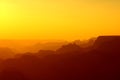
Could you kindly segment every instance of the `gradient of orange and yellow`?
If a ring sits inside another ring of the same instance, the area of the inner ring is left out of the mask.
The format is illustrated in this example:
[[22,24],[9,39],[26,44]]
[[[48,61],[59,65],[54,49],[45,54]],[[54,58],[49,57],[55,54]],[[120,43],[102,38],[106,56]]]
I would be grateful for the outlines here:
[[0,0],[0,39],[62,39],[66,40],[83,39],[100,35],[120,35],[120,1],[118,0]]

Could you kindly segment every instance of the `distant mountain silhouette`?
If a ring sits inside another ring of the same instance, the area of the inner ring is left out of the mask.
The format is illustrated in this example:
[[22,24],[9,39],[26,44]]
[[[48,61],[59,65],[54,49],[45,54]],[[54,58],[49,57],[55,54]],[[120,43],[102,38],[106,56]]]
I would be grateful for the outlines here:
[[84,41],[77,40],[73,41],[73,43],[79,45],[79,46],[84,48],[93,46],[93,45],[96,40],[96,38],[92,38],[88,40],[82,40]]
[[54,51],[58,49],[64,45],[68,44],[68,42],[60,41],[62,42],[54,42],[40,43],[36,44],[30,47],[28,47],[26,48],[27,52],[33,52],[34,53],[39,51],[40,50],[54,50]]
[[48,40],[44,40],[46,41],[40,40],[0,40],[0,46],[1,48],[4,47],[2,48],[6,47],[12,49],[13,52],[18,53],[34,52],[36,52],[40,50],[55,50],[59,48],[63,45],[67,44],[69,42],[62,40],[64,41],[60,40],[52,40],[54,41]]
[[[90,43],[92,43],[91,47],[86,47],[86,48],[81,47],[75,43],[72,43],[64,45],[58,49],[54,51],[50,50],[39,50],[39,51],[34,53],[30,53],[20,54],[20,56],[15,57],[11,59],[1,60],[0,63],[0,80],[120,80],[120,36],[100,36],[94,41],[90,41]],[[78,43],[80,42],[78,41],[77,41]]]
[[74,43],[70,43],[70,44],[65,45],[60,48],[56,51],[57,53],[62,54],[69,53],[67,54],[74,53],[74,54],[77,53],[84,51],[83,50],[80,46]]
[[0,58],[2,59],[13,58],[13,57],[15,54],[11,49],[7,48],[0,48]]

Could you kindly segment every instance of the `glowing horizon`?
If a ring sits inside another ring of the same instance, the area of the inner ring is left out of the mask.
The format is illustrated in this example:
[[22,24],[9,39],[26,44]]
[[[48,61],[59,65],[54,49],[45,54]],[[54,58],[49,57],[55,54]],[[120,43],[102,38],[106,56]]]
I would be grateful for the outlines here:
[[96,0],[51,0],[53,1],[49,0],[1,0],[0,3],[0,39],[47,39],[73,40],[78,39],[85,39],[101,35],[120,35],[120,21],[119,23],[120,17],[120,1],[114,0],[105,0],[107,1]]

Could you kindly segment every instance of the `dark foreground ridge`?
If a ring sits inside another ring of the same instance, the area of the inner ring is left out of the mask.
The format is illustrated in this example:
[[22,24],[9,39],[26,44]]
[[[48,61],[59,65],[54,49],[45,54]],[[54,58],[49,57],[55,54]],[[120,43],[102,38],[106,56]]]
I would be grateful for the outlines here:
[[120,36],[100,36],[100,38],[99,36],[95,42],[94,46],[99,47],[103,47],[101,46],[106,47],[111,48],[109,47],[114,48],[118,48],[116,47],[120,46]]
[[37,53],[31,54],[33,53],[27,53],[23,55],[16,55],[16,57],[12,59],[2,60],[0,62],[0,80],[120,80],[120,36],[102,36],[98,37],[93,46],[88,49],[90,50],[81,47],[73,43],[66,45],[55,51],[45,50],[41,50]]

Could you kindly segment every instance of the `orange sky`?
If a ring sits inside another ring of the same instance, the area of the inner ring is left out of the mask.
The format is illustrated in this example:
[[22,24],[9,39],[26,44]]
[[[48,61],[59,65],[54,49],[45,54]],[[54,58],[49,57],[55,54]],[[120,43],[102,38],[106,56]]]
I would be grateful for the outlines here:
[[81,39],[85,39],[96,36],[101,35],[120,35],[120,1],[118,0],[71,0],[0,0],[0,39],[47,39],[60,39],[68,40]]

